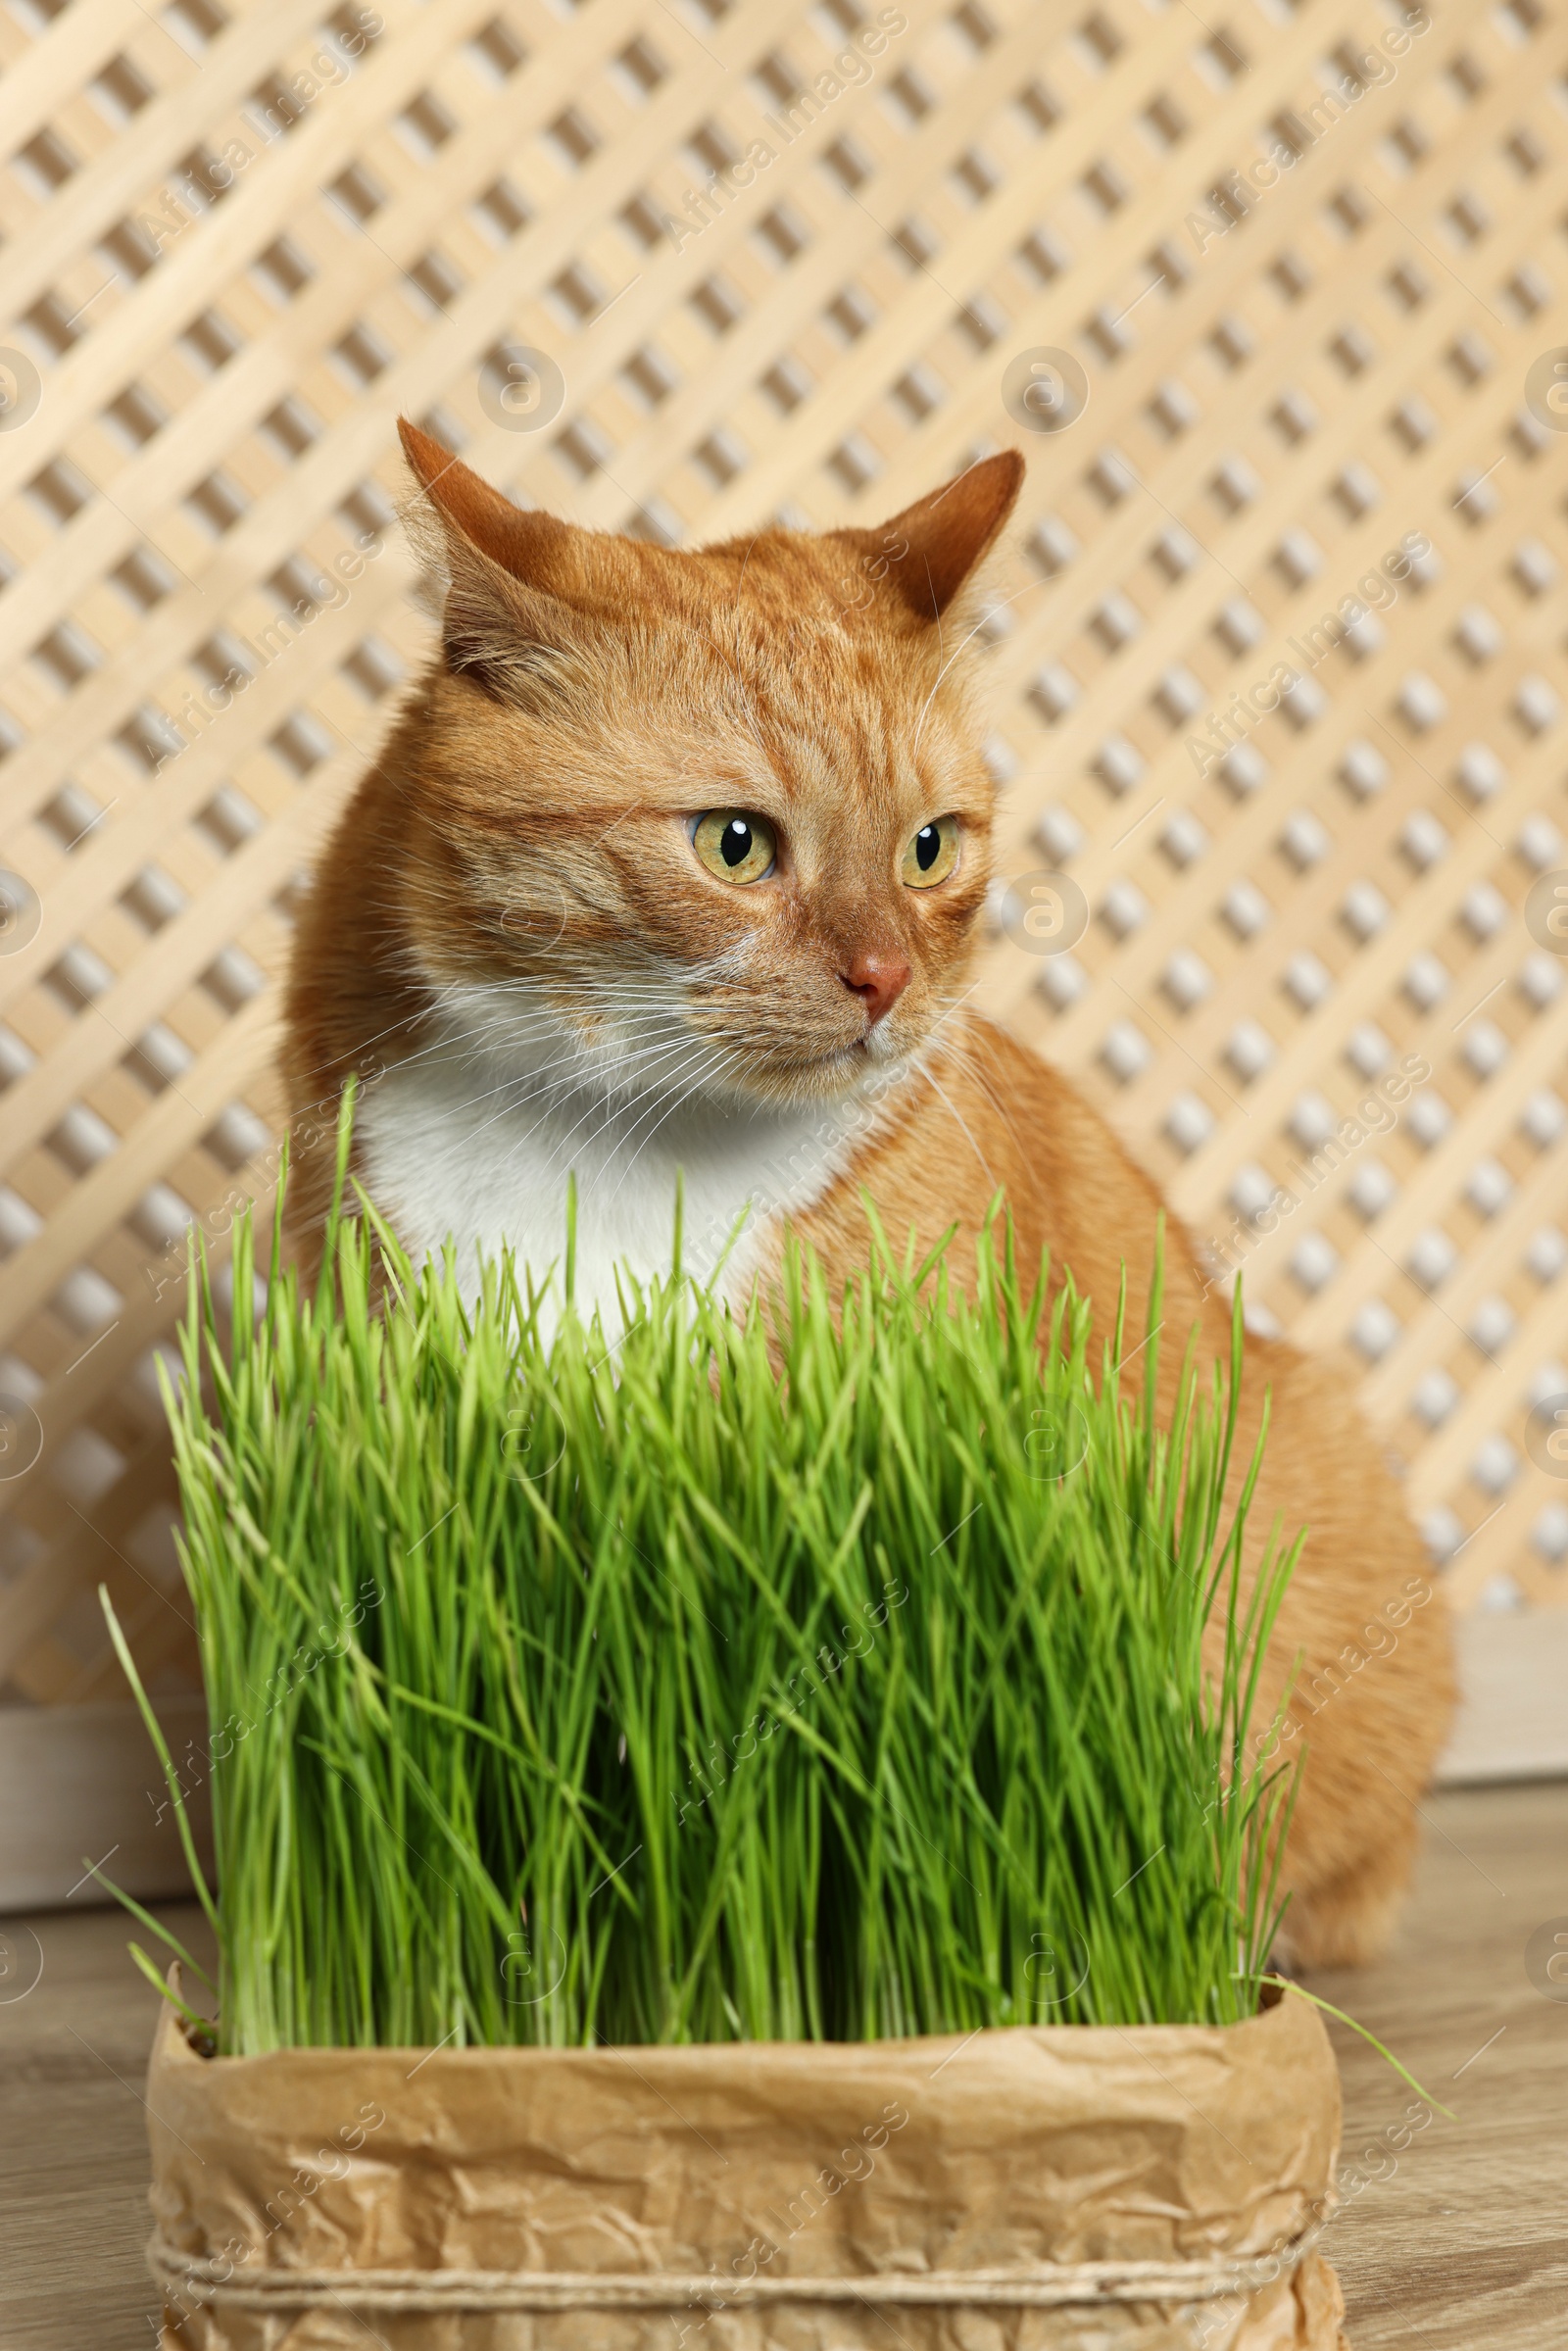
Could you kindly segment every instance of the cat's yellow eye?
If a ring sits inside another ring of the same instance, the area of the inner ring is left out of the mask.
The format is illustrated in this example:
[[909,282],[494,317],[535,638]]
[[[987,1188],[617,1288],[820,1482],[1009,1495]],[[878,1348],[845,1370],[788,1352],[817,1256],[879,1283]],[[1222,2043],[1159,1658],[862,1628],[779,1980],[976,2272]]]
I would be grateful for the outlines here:
[[957,817],[948,815],[932,821],[921,827],[906,845],[903,862],[902,877],[906,886],[916,889],[930,889],[950,876],[957,864],[959,846],[959,828]]
[[776,857],[776,838],[772,826],[761,816],[743,810],[724,809],[708,812],[699,818],[692,837],[695,854],[706,868],[719,879],[743,887],[763,879],[772,871]]

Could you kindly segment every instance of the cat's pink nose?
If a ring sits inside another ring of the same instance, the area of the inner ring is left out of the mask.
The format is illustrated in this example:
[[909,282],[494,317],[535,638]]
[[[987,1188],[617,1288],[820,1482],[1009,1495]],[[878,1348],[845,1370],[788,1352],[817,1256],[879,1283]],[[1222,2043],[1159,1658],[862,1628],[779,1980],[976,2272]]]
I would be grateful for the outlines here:
[[862,1000],[866,1007],[868,1027],[876,1025],[892,1007],[910,980],[910,966],[906,960],[887,955],[859,955],[840,974],[843,983]]

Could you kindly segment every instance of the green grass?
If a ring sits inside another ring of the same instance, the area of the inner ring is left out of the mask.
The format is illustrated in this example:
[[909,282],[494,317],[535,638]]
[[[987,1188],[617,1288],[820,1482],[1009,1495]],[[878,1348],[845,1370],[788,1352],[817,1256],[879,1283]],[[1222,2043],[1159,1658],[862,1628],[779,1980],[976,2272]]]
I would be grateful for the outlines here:
[[[235,2054],[293,2044],[562,2044],[873,2037],[1030,2023],[1227,2022],[1253,2011],[1279,1914],[1273,1864],[1290,1789],[1247,1740],[1260,1655],[1294,1557],[1275,1548],[1243,1606],[1236,1575],[1255,1458],[1234,1517],[1222,1510],[1238,1363],[1189,1370],[1174,1429],[1153,1426],[1154,1337],[1090,1364],[1085,1304],[1014,1266],[1004,1226],[978,1252],[968,1303],[946,1266],[879,1260],[838,1299],[809,1261],[791,1258],[771,1319],[737,1319],[680,1276],[627,1294],[631,1328],[615,1345],[568,1306],[550,1336],[513,1264],[489,1266],[475,1306],[451,1266],[415,1269],[368,1213],[333,1221],[325,1278],[308,1298],[273,1249],[264,1313],[225,1337],[206,1265],[193,1280],[179,1388],[169,1393],[184,1509],[183,1564],[198,1622],[211,1716],[219,1983],[218,2046]],[[1205,1676],[1200,1636],[1212,1608],[1225,1628],[1222,1669]],[[253,1235],[236,1231],[234,1296],[253,1295]]]

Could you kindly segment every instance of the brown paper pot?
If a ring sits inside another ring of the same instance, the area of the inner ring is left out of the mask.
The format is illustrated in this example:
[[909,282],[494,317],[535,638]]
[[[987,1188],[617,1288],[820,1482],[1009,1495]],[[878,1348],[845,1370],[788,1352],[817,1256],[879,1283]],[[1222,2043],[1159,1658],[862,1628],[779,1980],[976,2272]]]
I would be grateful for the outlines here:
[[194,2351],[1346,2351],[1338,2280],[1310,2245],[1330,2207],[1341,2114],[1336,2065],[1319,2017],[1290,1997],[1235,2028],[1023,2029],[865,2044],[762,2044],[579,2050],[291,2050],[242,2059],[202,2059],[167,2015],[150,2065],[155,2273],[166,2294],[168,2342]]

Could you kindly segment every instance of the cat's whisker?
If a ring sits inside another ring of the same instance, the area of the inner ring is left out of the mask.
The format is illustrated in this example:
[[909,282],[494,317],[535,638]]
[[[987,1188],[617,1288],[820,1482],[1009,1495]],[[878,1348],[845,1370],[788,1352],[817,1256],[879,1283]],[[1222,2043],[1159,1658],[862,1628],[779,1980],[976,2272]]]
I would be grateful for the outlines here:
[[[421,1005],[418,1009],[364,1039],[355,1050],[359,1053],[387,1038],[413,1026],[427,1015],[432,1006]],[[310,1066],[298,1068],[295,1073],[296,1083],[309,1080],[340,1067],[345,1056],[340,1056]]]
[[[733,1057],[722,1051],[709,1053],[693,1072],[690,1068],[680,1072],[674,1087],[662,1081],[648,1087],[625,1107],[635,1107],[636,1102],[648,1102],[648,1106],[625,1130],[618,1140],[623,1147],[662,1102],[666,1103],[665,1117],[711,1082],[712,1078],[732,1063]],[[608,1119],[584,1141],[592,1142],[614,1121]],[[633,1151],[626,1165],[636,1158],[637,1152]],[[691,1081],[681,1087],[681,1078]]]
[[[733,1057],[732,1051],[710,1040],[696,1040],[694,1059],[689,1059],[686,1067],[656,1076],[630,1097],[618,1100],[609,1106],[607,1117],[595,1134],[603,1131],[652,1096],[656,1099],[666,1098],[681,1086],[685,1078],[695,1069],[699,1086],[706,1081],[707,1077]],[[640,1119],[633,1122],[627,1133],[634,1133]],[[692,1089],[688,1088],[682,1099],[687,1099]]]
[[[607,1107],[607,1116],[598,1129],[583,1141],[590,1141],[613,1120],[614,1115],[626,1105],[605,1098],[600,1090],[590,1099],[544,1164],[548,1169],[559,1156],[562,1150],[569,1146],[586,1120],[602,1107]],[[512,1146],[507,1155],[512,1159],[547,1121],[552,1107],[563,1107],[573,1098],[569,1091],[564,1098],[546,1108],[541,1115]],[[690,1047],[690,1038],[683,1037],[647,1050],[647,1055],[656,1059],[667,1059]],[[639,1093],[632,1101],[643,1099]]]
[[[604,1132],[609,1120],[587,1134],[580,1132],[591,1112],[589,1108],[568,1127],[543,1160],[537,1164],[541,1176],[561,1167],[571,1167],[571,1152],[584,1151]],[[655,1104],[662,1100],[671,1099],[666,1088],[655,1090]],[[688,1094],[702,1084],[707,1072],[699,1074]],[[584,1194],[593,1189],[596,1179],[590,1176],[585,1183]],[[635,1133],[639,1119],[620,1140],[624,1143],[630,1133]],[[676,1102],[686,1097],[675,1096]]]
[[702,1085],[709,1083],[714,1075],[724,1074],[728,1068],[736,1064],[738,1056],[731,1053],[721,1054],[718,1066],[705,1071],[669,1107],[630,1154],[613,1190],[608,1197],[611,1201],[617,1198],[643,1150],[654,1140],[667,1121]]
[[[519,1045],[550,1033],[561,1036],[564,1024],[561,1014],[552,1007],[541,1006],[530,1024],[508,1021],[504,1035],[495,1041],[478,1038],[466,1039],[445,1033],[401,1058],[397,1066],[407,1068],[435,1054],[445,1054],[454,1059],[477,1062],[493,1056],[499,1044]],[[588,1050],[586,1043],[577,1043],[561,1056],[562,1062],[583,1055]],[[650,999],[645,1009],[669,1013],[671,1009],[666,999]],[[533,1074],[531,1069],[519,1073],[519,1081]]]
[[940,614],[937,621],[939,641],[939,668],[937,677],[923,705],[915,727],[913,749],[917,752],[926,714],[944,678],[966,647],[981,631],[996,612],[1020,600],[1021,596],[1045,585],[1045,581],[1033,581],[1010,596],[988,603],[980,618],[958,643],[951,657],[943,658]]
[[630,1094],[612,1094],[601,1089],[588,1100],[564,1140],[571,1141],[596,1113],[602,1113],[598,1124],[581,1136],[584,1145],[592,1144],[649,1096],[668,1093],[670,1077],[680,1071],[683,1058],[689,1063],[690,1040],[682,1039],[649,1051],[641,1074],[649,1081]]
[[945,1104],[970,1146],[994,1192],[999,1188],[996,1176],[969,1127],[952,1100],[928,1069],[922,1069],[920,1074]]
[[[614,1095],[598,1072],[583,1071],[580,1055],[575,1050],[540,1069],[527,1070],[481,1091],[454,1108],[471,1107],[513,1088],[531,1088],[505,1104],[471,1132],[481,1134],[501,1118],[529,1105],[534,1101],[552,1095],[563,1104],[587,1091],[593,1098],[590,1107],[601,1098],[612,1102]],[[652,1055],[662,1055],[681,1050],[693,1042],[689,1031],[674,1038],[653,1042],[624,1056],[618,1067],[628,1069]],[[587,1087],[564,1078],[547,1085],[541,1082],[550,1069],[569,1067],[588,1078]],[[541,1121],[527,1131],[530,1136]]]
[[1024,1153],[1027,1148],[1010,1111],[990,1084],[973,1053],[959,1053],[951,1056],[955,1074],[963,1075],[982,1094],[1019,1151]]
[[[593,981],[576,992],[593,992],[612,1000],[612,1009],[672,1011],[667,991],[650,985],[640,995],[633,993],[634,983]],[[437,1054],[471,1061],[483,1060],[489,1049],[483,1041],[463,1039],[444,1031],[428,1043],[397,1057],[397,1068],[404,1069]],[[360,1053],[438,1013],[458,998],[468,983],[454,981],[439,985],[435,998],[405,1016],[367,1037],[359,1049]],[[541,1005],[535,1016],[535,1034],[562,1027],[562,1015],[551,1006]],[[308,1081],[341,1065],[342,1057],[298,1069],[297,1080]],[[509,1025],[509,1041],[527,1042],[528,1031]],[[532,981],[515,985],[538,986]],[[499,983],[501,989],[513,983]]]
[[[954,1038],[945,1042],[944,1057],[956,1073],[964,1075],[985,1096],[1021,1153],[1027,1154],[1027,1147],[1008,1107],[998,1095],[984,1072],[974,1038],[960,1029]],[[942,1023],[933,1023],[932,1039]]]

